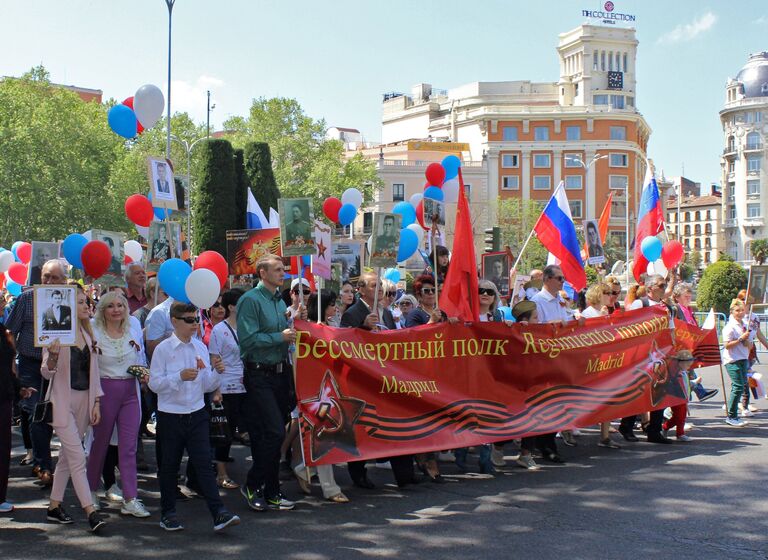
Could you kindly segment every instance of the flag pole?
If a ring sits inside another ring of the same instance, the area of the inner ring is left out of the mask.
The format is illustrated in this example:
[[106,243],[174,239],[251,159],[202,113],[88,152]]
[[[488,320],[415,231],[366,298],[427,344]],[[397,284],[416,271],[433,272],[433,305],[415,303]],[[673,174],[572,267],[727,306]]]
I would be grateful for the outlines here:
[[[517,258],[512,269],[517,274],[517,267],[527,246],[535,231],[536,224],[534,224],[534,225],[517,257]],[[561,181],[548,202],[548,204],[554,199],[559,191],[563,186],[563,181]],[[536,222],[541,218],[541,214]],[[543,215],[544,210],[542,210]]]

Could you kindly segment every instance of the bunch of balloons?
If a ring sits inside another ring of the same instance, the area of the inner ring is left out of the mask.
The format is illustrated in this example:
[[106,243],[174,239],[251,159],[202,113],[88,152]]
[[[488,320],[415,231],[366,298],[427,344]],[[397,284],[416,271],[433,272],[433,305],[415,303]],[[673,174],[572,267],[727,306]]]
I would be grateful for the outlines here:
[[328,219],[333,223],[338,223],[343,226],[350,225],[354,220],[363,201],[363,195],[357,188],[348,188],[343,193],[341,199],[335,197],[331,197],[325,200],[323,204],[323,212]]
[[684,249],[682,244],[676,240],[672,240],[664,244],[655,236],[648,236],[641,241],[641,251],[643,255],[649,262],[647,269],[647,274],[659,274],[663,276],[667,275],[669,269],[673,268],[679,264],[683,259],[684,255]]
[[181,259],[173,258],[166,261],[160,266],[158,273],[158,280],[162,289],[171,297],[177,301],[190,302],[199,308],[204,309],[210,308],[216,301],[227,280],[228,274],[228,264],[222,255],[215,251],[205,251],[198,256],[193,267]]
[[26,283],[28,272],[28,265],[31,259],[31,243],[21,241],[17,241],[13,243],[11,250],[0,248],[0,282],[0,287],[5,286],[6,290],[16,297],[21,294],[22,286]]
[[164,97],[160,89],[156,85],[147,84],[140,87],[136,92],[134,96],[126,98],[122,103],[114,106],[109,111],[107,117],[108,123],[113,132],[125,138],[130,139],[135,137],[146,129],[155,125],[162,115],[164,110]]

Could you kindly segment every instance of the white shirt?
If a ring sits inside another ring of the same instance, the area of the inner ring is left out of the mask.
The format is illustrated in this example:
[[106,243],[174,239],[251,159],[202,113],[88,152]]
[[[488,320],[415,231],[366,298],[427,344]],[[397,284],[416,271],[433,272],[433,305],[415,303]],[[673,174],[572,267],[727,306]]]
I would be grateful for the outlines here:
[[98,358],[100,377],[111,379],[127,379],[134,378],[127,371],[128,367],[134,365],[146,365],[146,360],[139,329],[137,334],[132,321],[130,327],[122,337],[115,339],[111,337],[94,323],[93,332],[100,351]]
[[563,305],[563,301],[559,294],[555,296],[551,295],[546,289],[541,289],[531,300],[536,303],[539,323],[547,323],[555,321],[563,321],[568,322],[573,318],[568,312],[567,308]]
[[[158,410],[168,413],[187,414],[204,408],[204,394],[216,390],[220,384],[220,376],[211,370],[208,354],[208,350],[201,341],[193,337],[189,343],[184,343],[174,334],[157,345],[153,354],[150,372],[149,388],[158,395]],[[183,381],[180,375],[181,371],[188,368],[198,369],[198,376],[194,381]],[[202,362],[203,368],[198,368],[198,360]]]
[[[722,339],[724,343],[736,340],[746,331],[744,324],[740,323],[730,316],[728,321],[722,332]],[[748,360],[749,356],[749,347],[741,343],[729,348],[724,348],[724,363],[726,364],[741,360]]]
[[145,327],[146,339],[149,341],[157,340],[166,338],[171,335],[174,331],[170,316],[170,307],[174,302],[173,298],[168,297],[165,301],[153,308],[149,313],[145,322]]
[[532,287],[528,287],[530,288],[525,289],[525,294],[527,299],[532,300],[536,294],[538,294],[541,290],[538,288]]
[[589,306],[581,312],[581,317],[586,318],[594,318],[603,316],[608,314],[606,313],[602,313],[601,310],[591,306]]
[[[632,310],[639,309],[643,308],[643,303],[642,298],[639,298],[632,302],[632,303],[629,309]],[[662,303],[652,300],[649,296],[648,300],[649,306],[659,305]]]
[[243,375],[244,367],[240,355],[239,345],[233,336],[229,326],[225,320],[214,326],[211,332],[208,349],[210,354],[221,356],[224,367],[224,372],[219,374],[221,382],[221,392],[224,394],[245,393],[245,389],[243,381]]

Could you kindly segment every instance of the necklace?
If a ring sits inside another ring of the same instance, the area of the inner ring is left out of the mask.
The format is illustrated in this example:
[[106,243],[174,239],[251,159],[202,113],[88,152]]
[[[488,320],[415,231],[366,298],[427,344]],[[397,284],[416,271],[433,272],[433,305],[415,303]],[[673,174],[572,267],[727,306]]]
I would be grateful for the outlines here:
[[116,359],[118,364],[123,364],[130,353],[126,349],[126,345],[125,343],[128,333],[124,333],[118,338],[114,338],[105,330],[103,340],[105,342],[105,346],[112,350],[110,354]]

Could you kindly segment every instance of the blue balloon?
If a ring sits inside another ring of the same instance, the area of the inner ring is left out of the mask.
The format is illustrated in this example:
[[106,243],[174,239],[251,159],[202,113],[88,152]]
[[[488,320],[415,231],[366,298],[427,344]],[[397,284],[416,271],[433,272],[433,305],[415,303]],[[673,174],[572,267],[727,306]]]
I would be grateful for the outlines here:
[[398,251],[397,262],[405,262],[409,257],[415,253],[418,247],[419,241],[417,234],[409,228],[403,228],[400,233],[400,241]]
[[504,320],[516,322],[512,313],[512,309],[508,306],[499,306],[498,309],[501,313]]
[[401,201],[394,206],[392,211],[393,213],[401,215],[401,227],[404,228],[416,221],[416,212],[413,206],[410,202],[405,201]]
[[154,213],[156,218],[161,221],[165,219],[167,215],[170,219],[171,213],[172,215],[172,210],[164,208],[161,208],[153,207]]
[[400,272],[397,268],[387,268],[383,276],[386,279],[396,284],[399,282],[401,277]]
[[133,110],[125,105],[120,104],[112,107],[108,113],[108,123],[113,132],[125,138],[129,139],[134,138],[137,134],[137,119]]
[[158,271],[158,280],[162,289],[174,300],[189,303],[185,288],[185,283],[192,270],[189,264],[178,258],[173,258],[165,261],[160,267]]
[[354,221],[357,214],[357,209],[354,205],[350,204],[344,204],[340,209],[338,214],[339,218],[338,217],[339,222],[342,226],[346,226],[350,224]]
[[66,260],[74,267],[79,269],[83,269],[83,265],[81,259],[81,253],[84,247],[88,242],[86,237],[78,233],[72,233],[65,238],[62,244],[62,252]]
[[441,163],[445,171],[445,181],[455,178],[458,174],[459,169],[461,165],[461,161],[457,156],[453,155],[449,155],[443,159]]
[[444,194],[441,188],[434,186],[428,186],[424,191],[424,197],[439,201],[444,201]]
[[6,285],[6,290],[11,294],[16,297],[20,295],[22,291],[22,286],[19,284],[7,278]]
[[653,262],[660,258],[662,253],[662,243],[656,236],[648,236],[641,242],[641,251],[643,255],[649,262]]

